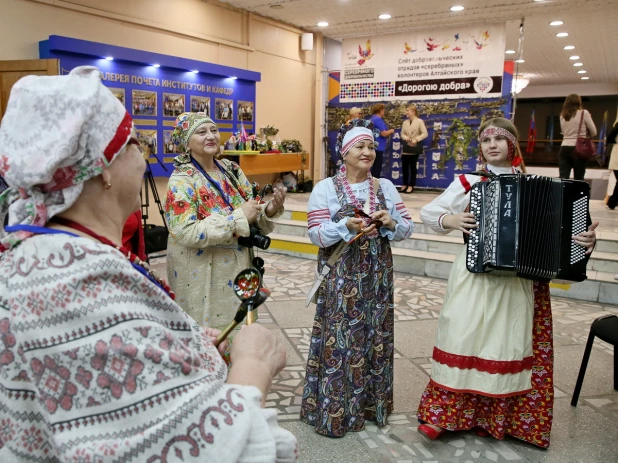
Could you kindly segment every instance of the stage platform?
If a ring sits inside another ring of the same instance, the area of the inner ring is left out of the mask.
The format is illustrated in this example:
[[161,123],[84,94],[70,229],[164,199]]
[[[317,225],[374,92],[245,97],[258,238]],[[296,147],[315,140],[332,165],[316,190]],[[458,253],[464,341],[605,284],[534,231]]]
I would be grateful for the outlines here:
[[[455,231],[445,236],[437,235],[420,221],[419,213],[421,208],[438,196],[439,192],[427,192],[418,190],[411,194],[403,194],[402,198],[415,224],[415,230],[411,238],[398,242],[392,242],[395,269],[400,272],[419,276],[446,279],[456,255],[463,246],[462,233]],[[588,264],[588,280],[580,283],[551,285],[552,295],[593,302],[618,304],[618,281],[613,278],[618,272],[618,210],[610,211],[602,200],[591,200],[590,205],[592,219],[600,223],[597,229],[597,245]],[[315,259],[318,248],[310,242],[307,233],[307,218],[306,213],[309,193],[291,193],[286,200],[286,210],[275,231],[271,236],[273,240],[269,252]]]

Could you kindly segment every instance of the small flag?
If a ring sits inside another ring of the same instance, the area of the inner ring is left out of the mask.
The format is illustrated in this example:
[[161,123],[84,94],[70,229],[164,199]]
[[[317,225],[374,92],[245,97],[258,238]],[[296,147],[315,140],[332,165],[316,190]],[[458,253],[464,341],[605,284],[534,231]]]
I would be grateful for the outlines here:
[[605,147],[608,115],[608,111],[606,111],[603,116],[603,120],[601,128],[599,132],[598,137],[599,141],[597,145],[597,155],[601,157],[604,160]]
[[532,111],[529,130],[528,137],[528,141],[526,149],[527,154],[528,153],[532,153],[534,150],[536,141],[536,137],[535,114],[535,110],[533,109]]
[[248,139],[248,136],[246,131],[245,130],[244,125],[241,121],[241,127],[240,140],[242,143],[246,143]]

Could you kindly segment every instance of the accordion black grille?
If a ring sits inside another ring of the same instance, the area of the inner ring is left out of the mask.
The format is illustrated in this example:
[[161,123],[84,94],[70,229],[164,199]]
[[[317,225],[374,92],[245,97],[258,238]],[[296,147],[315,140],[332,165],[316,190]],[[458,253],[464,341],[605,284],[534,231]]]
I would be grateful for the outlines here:
[[520,176],[519,181],[519,212],[517,262],[517,274],[522,277],[541,280],[550,280],[557,275],[559,269],[560,247],[559,249],[560,238],[562,205],[561,182],[552,178],[531,176]]

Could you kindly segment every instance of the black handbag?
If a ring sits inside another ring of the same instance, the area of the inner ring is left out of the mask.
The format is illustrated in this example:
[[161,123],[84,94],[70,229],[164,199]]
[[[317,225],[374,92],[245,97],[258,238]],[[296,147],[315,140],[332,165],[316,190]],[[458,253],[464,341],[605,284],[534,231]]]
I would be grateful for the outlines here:
[[418,155],[422,153],[423,151],[423,147],[422,142],[417,142],[414,146],[410,146],[406,141],[402,141],[403,144],[402,151],[405,154],[413,154]]
[[167,249],[168,237],[169,233],[166,227],[149,224],[144,229],[145,250],[147,254],[163,251]]

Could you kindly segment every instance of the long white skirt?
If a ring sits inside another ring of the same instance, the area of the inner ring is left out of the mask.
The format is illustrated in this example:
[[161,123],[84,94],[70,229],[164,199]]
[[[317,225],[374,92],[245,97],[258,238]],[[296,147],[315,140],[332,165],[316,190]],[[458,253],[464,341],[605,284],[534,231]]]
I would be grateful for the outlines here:
[[491,273],[477,274],[470,273],[465,267],[466,251],[465,247],[457,257],[450,272],[445,301],[439,318],[436,342],[432,362],[432,382],[450,391],[476,393],[496,397],[503,397],[525,393],[531,389],[532,348],[532,326],[534,307],[533,281],[510,276],[499,276]]

